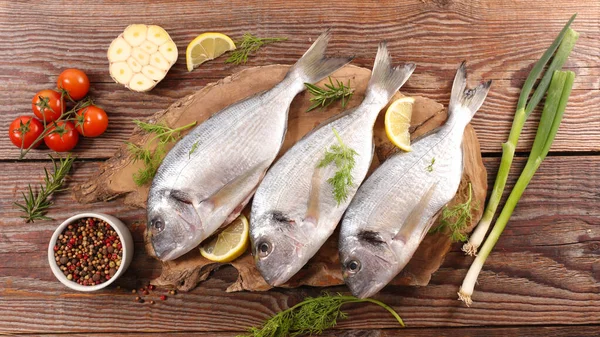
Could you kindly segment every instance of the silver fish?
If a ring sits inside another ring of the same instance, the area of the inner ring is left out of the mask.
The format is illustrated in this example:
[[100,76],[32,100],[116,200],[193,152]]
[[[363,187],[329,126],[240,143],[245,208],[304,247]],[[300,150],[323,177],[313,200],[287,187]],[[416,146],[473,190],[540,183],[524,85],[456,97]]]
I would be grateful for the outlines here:
[[364,298],[373,295],[385,286],[406,266],[429,229],[438,211],[455,196],[462,176],[463,158],[461,146],[464,129],[484,101],[491,85],[491,81],[481,84],[474,89],[466,89],[466,69],[464,61],[459,68],[454,80],[449,107],[449,117],[445,124],[432,133],[416,141],[412,146],[413,152],[395,154],[383,163],[362,185],[347,210],[342,221],[339,242],[340,260],[345,281],[354,296]]
[[175,145],[163,160],[152,183],[147,202],[148,234],[156,256],[162,260],[172,260],[188,252],[217,230],[235,219],[252,196],[258,184],[279,152],[287,127],[287,119],[289,107],[294,97],[305,88],[304,82],[315,83],[349,62],[352,58],[325,58],[324,54],[330,37],[329,32],[324,32],[289,71],[284,79],[273,88],[233,104],[219,112],[198,126]]
[[[257,267],[266,281],[273,286],[281,285],[298,272],[319,249],[334,230],[368,170],[372,159],[373,149],[373,125],[380,111],[414,71],[415,65],[411,64],[398,68],[393,67],[385,44],[380,44],[373,71],[364,100],[359,106],[346,112],[323,124],[300,140],[278,160],[268,172],[258,188],[253,200],[250,225],[250,237]],[[355,151],[355,165],[351,172],[354,184],[348,188],[346,199],[338,203],[333,194],[332,187],[328,181],[337,171],[336,165],[331,164],[321,168],[317,167],[328,148],[339,143],[334,128],[344,144]]]

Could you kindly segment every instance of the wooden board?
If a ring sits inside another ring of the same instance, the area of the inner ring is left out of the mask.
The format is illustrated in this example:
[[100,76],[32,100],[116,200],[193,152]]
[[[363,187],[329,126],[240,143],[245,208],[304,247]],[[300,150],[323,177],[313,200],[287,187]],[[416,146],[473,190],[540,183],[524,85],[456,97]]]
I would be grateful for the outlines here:
[[[472,123],[479,136],[491,184],[499,164],[500,144],[507,138],[519,91],[531,67],[570,15],[579,13],[573,27],[582,34],[566,66],[577,74],[572,97],[549,158],[542,165],[517,208],[503,236],[484,267],[476,289],[474,306],[466,309],[454,296],[471,262],[455,244],[427,287],[388,286],[378,297],[400,312],[410,328],[400,330],[386,312],[372,306],[349,307],[350,319],[342,322],[328,336],[600,336],[599,260],[600,248],[600,162],[598,158],[600,139],[600,1],[381,0],[374,3],[356,0],[320,2],[316,5],[297,0],[231,1],[212,0],[152,1],[54,1],[36,2],[0,0],[0,134],[6,135],[8,123],[21,114],[30,114],[30,101],[35,92],[52,86],[63,68],[82,67],[90,76],[94,98],[108,111],[111,121],[106,136],[84,140],[74,152],[79,156],[70,181],[77,184],[90,179],[101,163],[116,151],[133,131],[132,119],[142,119],[209,84],[242,69],[264,65],[293,63],[324,28],[332,27],[331,53],[356,55],[353,65],[371,68],[378,40],[386,39],[396,63],[415,61],[419,67],[402,90],[409,95],[420,95],[447,105],[454,68],[466,58],[473,78],[494,79],[493,91]],[[121,335],[235,336],[245,328],[299,302],[305,295],[318,295],[319,290],[310,288],[270,291],[259,295],[223,292],[238,276],[233,268],[223,267],[203,287],[154,307],[135,305],[133,298],[112,288],[93,295],[75,294],[56,282],[47,266],[45,250],[53,228],[61,221],[78,212],[97,210],[114,214],[131,225],[139,252],[143,250],[141,227],[135,224],[145,218],[144,212],[115,202],[77,205],[68,194],[58,194],[50,214],[57,221],[22,224],[12,203],[29,182],[38,184],[42,178],[41,166],[49,167],[45,151],[35,151],[26,162],[16,162],[17,152],[5,137],[0,137],[0,266],[0,333],[35,336],[49,334],[90,336]],[[130,92],[110,81],[105,53],[111,40],[129,24],[137,22],[160,24],[167,29],[179,47],[180,59],[159,86],[146,95]],[[221,31],[237,39],[246,31],[262,36],[287,36],[290,40],[264,48],[244,66],[225,65],[221,59],[209,62],[189,74],[185,68],[184,55],[186,43],[203,31]],[[160,274],[160,265],[145,254],[135,254],[133,266],[117,284],[124,288],[139,286]],[[533,112],[517,148],[517,158],[507,188],[511,188],[534,136],[538,112]]]
[[[199,124],[225,107],[261,91],[269,89],[283,79],[290,66],[275,65],[271,66],[250,68],[228,77],[174,103],[168,108],[153,115],[150,120],[157,123],[163,123],[173,128],[180,127],[195,122]],[[116,154],[104,163],[94,179],[73,187],[75,199],[80,202],[107,200],[123,197],[126,204],[145,208],[149,185],[139,187],[134,184],[132,176],[143,164],[134,161],[127,145],[123,145]],[[392,283],[401,285],[427,285],[432,273],[438,269],[451,243],[448,233],[442,232],[427,236],[409,264]],[[338,256],[337,231],[323,246],[312,260],[282,287],[315,286],[328,286],[344,284]],[[487,175],[481,159],[477,137],[471,126],[467,127],[463,141],[464,163],[463,178],[456,197],[449,204],[464,203],[469,197],[471,187],[473,194],[472,205],[483,205],[487,188]],[[213,270],[221,266],[202,257],[196,248],[175,261],[165,262],[162,274],[153,284],[188,291],[207,278]],[[326,109],[306,112],[311,104],[309,95],[304,91],[292,101],[288,115],[288,127],[280,154],[284,153],[306,134],[319,124],[338,114],[343,110],[340,104],[333,104]],[[416,138],[442,125],[448,116],[442,105],[432,100],[416,96],[411,121],[411,138]],[[271,288],[261,276],[248,249],[244,255],[231,263],[239,272],[237,280],[227,291],[251,290],[263,291]],[[362,102],[371,75],[368,69],[348,65],[332,74],[332,78],[350,84],[355,91],[353,96],[348,102],[347,109],[351,109]],[[386,137],[384,124],[384,113],[381,113],[375,124],[374,131],[375,157],[371,166],[372,171],[384,160],[398,150]],[[137,129],[128,141],[139,146],[153,146],[149,142],[154,136]],[[472,209],[472,219],[464,231],[469,232],[481,217],[484,208],[477,206]],[[150,243],[146,247],[148,254],[154,255]],[[327,78],[316,85],[323,86]],[[245,213],[251,213],[248,206]]]
[[[498,245],[488,259],[476,287],[473,307],[465,308],[455,295],[472,259],[464,256],[458,244],[453,245],[440,269],[434,273],[428,287],[390,286],[374,297],[389,304],[402,315],[409,327],[438,327],[493,326],[577,324],[600,324],[599,260],[600,248],[600,208],[600,179],[587,179],[591,176],[600,177],[600,156],[549,157],[542,165],[523,197]],[[137,252],[143,252],[143,227],[138,221],[146,216],[143,210],[126,206],[117,201],[84,205],[73,203],[69,193],[58,194],[56,200],[57,206],[48,214],[57,221],[23,224],[18,217],[19,212],[10,205],[32,176],[41,178],[40,163],[20,164],[22,176],[16,177],[11,171],[12,163],[0,163],[0,204],[2,211],[0,242],[0,329],[5,332],[110,331],[115,332],[154,331],[239,331],[299,302],[303,297],[319,295],[320,288],[281,289],[258,293],[225,293],[226,288],[237,279],[237,272],[229,267],[220,269],[200,287],[154,306],[136,304],[129,290],[140,287],[160,274],[160,264],[143,253],[136,253],[130,269],[115,283],[123,289],[110,288],[94,294],[74,293],[56,281],[47,265],[46,256],[47,244],[56,225],[73,214],[91,209],[112,214],[122,219],[131,227]],[[338,329],[381,329],[398,328],[393,319],[377,306],[354,306],[347,309],[351,319],[339,322]],[[74,168],[71,185],[86,181],[95,174],[98,164],[94,162],[77,162]],[[524,158],[517,158],[506,188],[511,188],[525,162]],[[495,176],[499,162],[498,158],[483,158],[491,180]],[[77,324],[73,325],[72,309],[77,311]],[[345,287],[332,287],[331,291],[346,291]],[[463,336],[459,329],[455,336]]]

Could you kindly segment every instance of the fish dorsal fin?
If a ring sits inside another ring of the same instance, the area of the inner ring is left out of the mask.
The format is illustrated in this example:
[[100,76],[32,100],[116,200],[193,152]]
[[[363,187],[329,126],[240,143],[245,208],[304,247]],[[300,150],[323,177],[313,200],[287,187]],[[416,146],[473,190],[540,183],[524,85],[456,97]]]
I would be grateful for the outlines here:
[[432,198],[438,184],[438,182],[433,184],[421,198],[411,211],[407,217],[399,231],[396,234],[392,240],[400,240],[406,242],[410,236],[418,226],[421,221],[427,207]]
[[321,183],[322,169],[317,167],[316,167],[313,173],[311,180],[311,184],[308,198],[307,203],[307,209],[306,213],[304,217],[304,222],[309,223],[315,226],[315,228],[318,223],[319,217],[319,203],[321,188]]

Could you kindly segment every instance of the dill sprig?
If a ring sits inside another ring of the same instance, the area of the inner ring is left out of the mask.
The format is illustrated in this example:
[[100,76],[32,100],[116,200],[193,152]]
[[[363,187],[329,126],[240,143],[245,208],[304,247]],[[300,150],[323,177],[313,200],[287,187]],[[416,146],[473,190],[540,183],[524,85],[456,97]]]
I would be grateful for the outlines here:
[[348,147],[342,140],[339,134],[335,128],[332,128],[333,132],[338,140],[338,144],[331,145],[317,166],[319,168],[324,168],[333,162],[338,169],[333,177],[329,178],[327,181],[333,188],[333,195],[338,205],[347,200],[348,196],[348,188],[354,185],[352,171],[355,165],[355,160],[354,156],[358,153],[353,149]]
[[364,299],[360,299],[353,296],[347,296],[339,294],[335,295],[324,293],[322,296],[313,298],[309,297],[294,306],[279,313],[267,320],[259,327],[253,327],[249,329],[247,334],[236,336],[239,337],[293,337],[303,335],[317,335],[322,333],[326,329],[334,327],[337,323],[337,319],[347,319],[347,314],[341,311],[340,307],[345,304],[352,303],[370,302],[378,305],[389,311],[400,324],[403,328],[405,326],[399,315],[389,306],[377,300],[368,298]]
[[22,192],[24,204],[13,202],[26,214],[21,216],[27,223],[37,220],[53,220],[52,218],[45,216],[52,203],[50,196],[54,193],[64,190],[62,187],[64,181],[71,168],[75,158],[69,154],[64,158],[59,158],[58,162],[50,154],[49,156],[52,161],[54,171],[50,174],[46,168],[44,168],[45,175],[44,180],[44,185],[40,185],[36,192],[32,188],[30,183],[28,186],[28,193]]
[[261,38],[254,36],[249,33],[245,33],[241,41],[237,41],[237,48],[231,52],[230,56],[224,63],[232,63],[237,65],[246,63],[249,56],[253,54],[263,46],[269,44],[273,43],[287,40],[287,38]]
[[191,156],[197,149],[199,145],[199,142],[197,141],[193,143],[191,148],[188,153],[188,159],[192,157]]
[[434,169],[433,166],[435,163],[435,158],[434,156],[431,160],[430,164],[426,167],[426,171],[429,172],[433,172]]
[[324,84],[325,88],[322,88],[310,83],[304,83],[309,93],[313,96],[310,100],[313,104],[307,109],[307,112],[319,107],[323,108],[328,106],[337,100],[341,100],[342,109],[344,109],[354,93],[354,89],[350,88],[350,81],[349,79],[347,85],[336,79],[336,83],[334,85],[332,78],[329,76],[329,84]]
[[132,155],[135,161],[142,161],[145,165],[133,174],[133,179],[137,186],[141,186],[151,181],[154,177],[166,153],[166,144],[177,141],[181,136],[181,132],[196,125],[196,122],[191,123],[175,129],[169,127],[164,124],[152,124],[143,122],[135,119],[134,123],[141,129],[146,132],[155,134],[155,136],[145,143],[150,144],[155,140],[159,140],[154,152],[147,148],[132,143],[128,143],[128,149]]
[[464,242],[468,240],[468,238],[464,231],[472,221],[472,209],[477,209],[477,205],[473,205],[472,200],[472,187],[470,182],[468,185],[468,199],[463,203],[457,204],[451,207],[444,207],[441,215],[440,224],[436,227],[431,229],[430,233],[440,232],[445,229],[448,231],[453,242]]

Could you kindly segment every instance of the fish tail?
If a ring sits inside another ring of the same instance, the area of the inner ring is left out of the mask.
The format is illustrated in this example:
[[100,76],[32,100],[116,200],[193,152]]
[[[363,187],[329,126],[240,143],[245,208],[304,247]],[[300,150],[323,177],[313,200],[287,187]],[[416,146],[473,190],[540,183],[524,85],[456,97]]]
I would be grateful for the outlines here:
[[416,67],[414,63],[408,63],[403,66],[392,67],[391,61],[391,57],[387,49],[387,42],[381,42],[378,47],[378,51],[376,56],[372,73],[367,90],[367,95],[373,95],[385,101],[385,105],[399,89],[408,79],[414,71]]
[[481,83],[473,89],[467,89],[466,86],[467,82],[466,65],[466,61],[463,61],[459,67],[455,76],[452,88],[449,106],[449,112],[452,113],[456,111],[462,110],[465,108],[470,111],[469,121],[477,111],[480,108],[488,94],[492,82],[491,80]]
[[289,71],[288,76],[293,75],[300,77],[303,82],[314,83],[319,81],[345,65],[351,61],[354,57],[329,58],[325,57],[325,52],[331,35],[329,29],[321,34],[313,44]]

